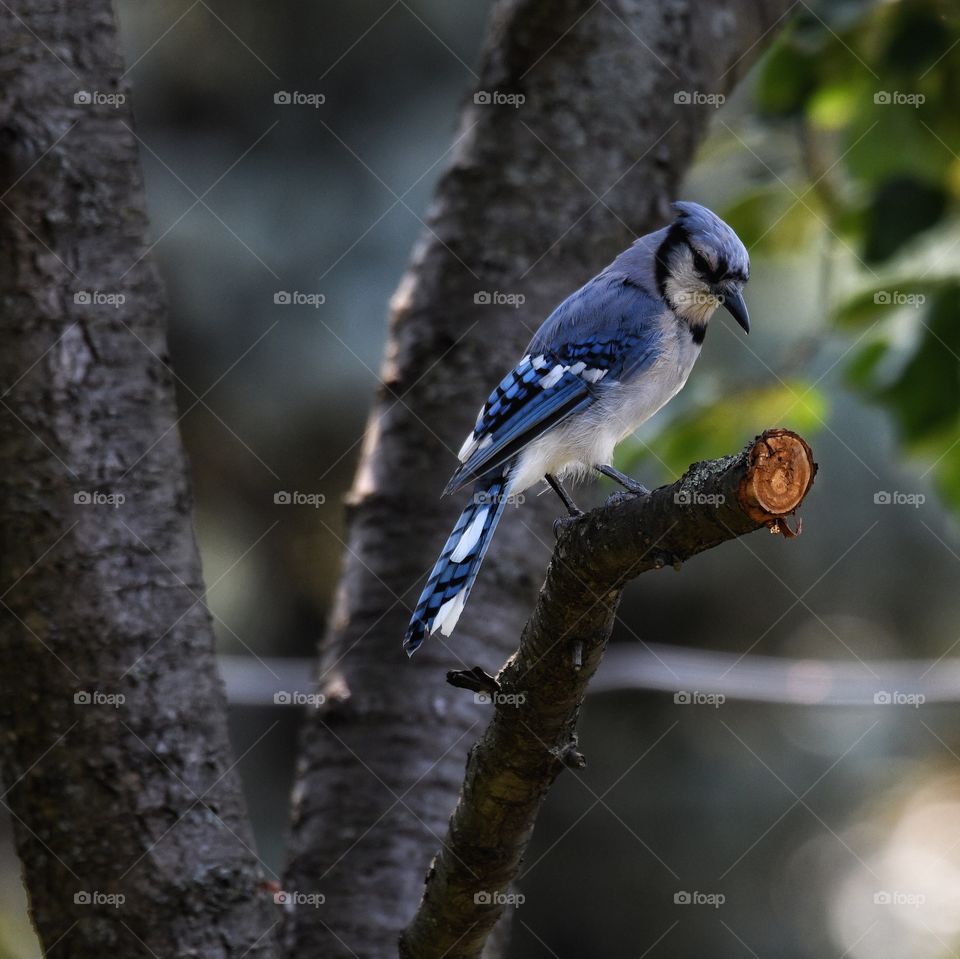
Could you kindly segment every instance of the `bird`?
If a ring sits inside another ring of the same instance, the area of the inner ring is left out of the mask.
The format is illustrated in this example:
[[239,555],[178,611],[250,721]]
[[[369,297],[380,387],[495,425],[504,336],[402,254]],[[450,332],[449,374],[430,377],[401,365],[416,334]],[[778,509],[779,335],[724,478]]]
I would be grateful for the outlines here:
[[411,656],[429,633],[450,636],[460,617],[506,504],[532,485],[546,480],[573,518],[583,515],[563,485],[564,480],[578,481],[595,472],[608,476],[634,495],[647,495],[645,486],[611,466],[615,446],[657,412],[683,388],[701,349],[711,317],[721,304],[747,334],[751,327],[742,291],[749,278],[749,254],[733,229],[711,210],[695,202],[679,201],[670,204],[676,215],[671,224],[639,238],[592,279],[558,305],[538,329],[518,363],[491,392],[459,452],[459,464],[442,495],[447,495],[473,482],[473,493],[442,549],[413,612],[402,645]]

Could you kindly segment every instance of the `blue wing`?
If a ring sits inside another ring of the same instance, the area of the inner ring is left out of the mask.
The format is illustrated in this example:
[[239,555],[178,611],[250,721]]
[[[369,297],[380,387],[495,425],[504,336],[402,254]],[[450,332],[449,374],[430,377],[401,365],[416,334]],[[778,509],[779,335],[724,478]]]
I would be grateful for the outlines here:
[[450,493],[514,456],[544,432],[593,402],[598,392],[610,384],[644,370],[657,355],[660,339],[659,328],[649,320],[656,303],[643,290],[602,274],[558,307],[531,342],[527,354],[493,391],[481,411],[475,427],[460,451],[461,464],[444,491]]

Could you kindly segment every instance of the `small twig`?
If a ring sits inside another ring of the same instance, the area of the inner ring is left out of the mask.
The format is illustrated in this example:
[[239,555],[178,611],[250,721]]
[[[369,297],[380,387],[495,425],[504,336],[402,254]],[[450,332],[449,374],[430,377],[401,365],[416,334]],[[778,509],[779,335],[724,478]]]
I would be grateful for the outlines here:
[[500,690],[500,685],[497,679],[477,665],[468,670],[451,670],[446,673],[446,682],[454,687],[466,689],[479,693],[498,694]]

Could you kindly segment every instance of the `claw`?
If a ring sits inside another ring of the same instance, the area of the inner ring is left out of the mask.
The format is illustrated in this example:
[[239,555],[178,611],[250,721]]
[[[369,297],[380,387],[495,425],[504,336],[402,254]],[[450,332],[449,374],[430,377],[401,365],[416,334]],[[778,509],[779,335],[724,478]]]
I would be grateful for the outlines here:
[[582,517],[586,515],[581,509],[577,513],[566,516],[558,517],[555,521],[553,527],[555,537],[559,539],[562,533],[577,523]]

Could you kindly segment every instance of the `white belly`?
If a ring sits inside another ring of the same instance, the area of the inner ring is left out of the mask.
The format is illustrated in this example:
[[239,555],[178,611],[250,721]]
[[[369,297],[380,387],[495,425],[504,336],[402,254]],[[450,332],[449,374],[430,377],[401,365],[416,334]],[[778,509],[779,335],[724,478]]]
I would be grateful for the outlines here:
[[542,479],[545,473],[582,479],[594,466],[611,463],[615,446],[659,410],[683,388],[700,350],[684,329],[676,349],[666,351],[656,363],[629,384],[609,384],[591,406],[567,419],[530,444],[521,455],[511,488],[511,492],[520,492]]

